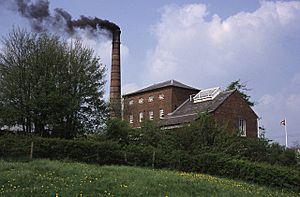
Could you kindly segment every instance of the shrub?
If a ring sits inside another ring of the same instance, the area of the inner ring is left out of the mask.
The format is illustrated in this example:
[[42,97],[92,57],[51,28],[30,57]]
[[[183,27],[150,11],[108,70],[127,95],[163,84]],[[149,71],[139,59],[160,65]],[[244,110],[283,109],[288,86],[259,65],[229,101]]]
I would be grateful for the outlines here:
[[203,154],[197,156],[195,158],[202,168],[198,169],[202,172],[220,176],[248,181],[269,186],[275,187],[288,188],[296,191],[300,191],[300,172],[287,167],[277,166],[273,166],[269,164],[263,163],[255,163],[248,161],[232,159],[227,156],[215,154]]
[[141,126],[141,128],[134,129],[130,130],[129,137],[131,145],[132,144],[144,145],[148,146],[152,146],[157,147],[159,143],[163,140],[162,137],[162,132],[160,129],[154,122],[150,121],[144,121]]
[[108,139],[117,141],[118,142],[122,144],[128,144],[128,135],[130,131],[130,129],[127,123],[128,122],[123,121],[119,119],[111,119],[107,121],[107,125],[106,134]]
[[[240,155],[235,155],[231,152],[228,154],[223,152],[219,152],[208,149],[200,149],[196,152],[186,150],[182,150],[174,148],[176,143],[176,138],[168,134],[168,132],[162,132],[163,139],[168,139],[171,145],[159,143],[157,147],[145,144],[136,144],[122,145],[118,142],[109,140],[101,141],[82,139],[69,140],[54,138],[44,138],[32,136],[12,135],[6,135],[0,136],[0,158],[23,157],[29,157],[30,149],[30,145],[33,140],[34,146],[33,158],[66,159],[82,162],[95,163],[102,165],[108,165],[112,164],[119,165],[133,165],[150,167],[154,165],[155,168],[166,168],[190,172],[200,172],[237,179],[243,180],[275,187],[282,187],[298,191],[300,187],[300,173],[297,168],[280,166],[276,164],[273,166],[269,164],[253,162],[241,159],[241,155],[245,155],[247,151],[239,153]],[[246,150],[254,146],[250,146],[245,143]],[[256,153],[249,153],[251,157],[255,157]]]
[[24,157],[29,156],[30,150],[30,145],[32,141],[34,142],[33,155],[34,158],[39,158],[60,159],[68,159],[76,161],[92,163],[105,164],[124,164],[123,154],[121,145],[116,142],[110,141],[109,140],[101,142],[94,142],[86,140],[68,140],[56,138],[49,138],[33,137],[14,135],[6,135],[0,137],[0,157],[4,158],[13,157]]
[[222,149],[221,151],[232,156],[238,157],[238,158],[251,161],[258,162],[266,162],[272,164],[277,164],[287,166],[297,165],[297,161],[296,156],[294,151],[290,149],[286,149],[285,147],[280,145],[276,143],[270,143],[268,139],[254,138],[231,137],[227,142],[222,145]]

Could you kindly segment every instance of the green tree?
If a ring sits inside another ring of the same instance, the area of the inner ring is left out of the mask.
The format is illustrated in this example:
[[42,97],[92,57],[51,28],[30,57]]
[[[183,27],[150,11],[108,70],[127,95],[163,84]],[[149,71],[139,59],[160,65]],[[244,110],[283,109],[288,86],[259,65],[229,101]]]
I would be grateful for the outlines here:
[[177,130],[176,131],[177,142],[179,143],[179,147],[183,150],[187,151],[191,153],[196,153],[205,149],[218,149],[222,144],[224,140],[225,142],[230,135],[227,131],[226,125],[223,127],[218,125],[212,115],[208,113],[199,114],[199,117],[189,125],[187,125]]
[[152,147],[157,147],[162,137],[162,132],[158,126],[154,121],[144,121],[143,123],[142,121],[141,127],[139,130],[140,134],[142,134],[141,139],[142,144],[149,145],[154,146]]
[[245,83],[241,83],[240,80],[240,79],[237,80],[232,82],[227,86],[226,90],[234,90],[234,89],[238,90],[242,97],[247,103],[250,106],[254,106],[255,104],[254,102],[249,99],[251,98],[246,92],[251,90],[249,89],[248,89]]
[[106,135],[108,139],[114,140],[122,144],[128,144],[129,140],[129,136],[130,130],[131,130],[126,121],[116,118],[117,119],[109,119],[107,122],[107,124]]
[[94,56],[93,50],[84,47],[80,41],[76,40],[71,43],[68,43],[57,36],[44,33],[40,34],[29,33],[25,30],[18,29],[14,29],[10,34],[2,39],[3,48],[0,54],[0,124],[7,126],[13,126],[21,128],[25,132],[33,132],[43,135],[53,135],[68,138],[84,132],[95,132],[103,125],[106,116],[107,108],[103,98],[105,81],[104,79],[105,71],[105,67],[99,62],[99,58]]

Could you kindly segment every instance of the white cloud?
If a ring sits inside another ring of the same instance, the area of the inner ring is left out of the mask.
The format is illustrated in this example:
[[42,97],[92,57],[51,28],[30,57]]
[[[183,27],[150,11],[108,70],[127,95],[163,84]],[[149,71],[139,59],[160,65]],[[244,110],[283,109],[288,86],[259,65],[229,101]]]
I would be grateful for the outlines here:
[[[209,13],[206,6],[202,4],[190,4],[182,7],[170,6],[165,8],[160,20],[153,30],[157,39],[156,47],[148,54],[148,68],[146,72],[145,77],[148,81],[153,82],[173,78],[185,81],[196,81],[201,87],[206,86],[214,86],[216,81],[212,79],[218,79],[218,83],[223,84],[238,78],[246,80],[253,80],[255,77],[255,82],[262,82],[263,74],[268,73],[271,75],[280,75],[282,69],[286,68],[288,63],[292,61],[287,58],[289,51],[282,45],[288,45],[284,40],[294,36],[296,32],[300,34],[300,27],[296,24],[300,24],[300,2],[274,2],[262,1],[260,6],[255,12],[241,12],[226,19],[222,20],[218,15],[214,14],[209,21],[206,19]],[[270,85],[270,80],[264,83]],[[295,39],[300,39],[297,35]]]
[[300,10],[300,2],[294,1],[261,1],[260,5],[254,12],[241,12],[224,19],[214,13],[210,14],[206,4],[190,4],[182,6],[168,6],[164,8],[160,20],[153,29],[157,42],[155,47],[149,51],[147,58],[147,68],[143,78],[149,83],[171,79],[176,79],[199,88],[207,88],[217,86],[223,86],[234,80],[240,79],[247,82],[248,86],[253,90],[250,94],[254,100],[258,101],[258,105],[254,108],[263,119],[263,123],[272,137],[277,141],[283,142],[281,138],[275,139],[275,137],[281,136],[280,120],[286,116],[289,120],[290,133],[300,138],[297,130],[300,126],[297,120],[300,112],[300,97],[299,93],[300,85],[300,70],[299,66],[300,58]]

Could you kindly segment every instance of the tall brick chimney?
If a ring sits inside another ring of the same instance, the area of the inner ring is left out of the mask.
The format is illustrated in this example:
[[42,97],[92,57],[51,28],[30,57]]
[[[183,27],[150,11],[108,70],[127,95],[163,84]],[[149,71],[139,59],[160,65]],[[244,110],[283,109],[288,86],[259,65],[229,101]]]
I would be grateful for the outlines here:
[[113,118],[121,118],[121,81],[120,60],[120,37],[121,31],[118,29],[113,32],[112,45],[112,59],[111,72],[110,93],[110,117]]

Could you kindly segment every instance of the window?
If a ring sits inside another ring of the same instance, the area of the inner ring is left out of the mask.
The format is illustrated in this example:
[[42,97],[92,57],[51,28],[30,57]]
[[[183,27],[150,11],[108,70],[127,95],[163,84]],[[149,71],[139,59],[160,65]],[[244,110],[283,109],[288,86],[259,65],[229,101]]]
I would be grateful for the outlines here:
[[132,124],[133,124],[133,115],[130,115],[129,118],[129,123]]
[[246,136],[246,120],[241,118],[239,120],[239,131],[241,136]]
[[164,98],[164,94],[162,93],[163,94],[159,94],[159,100],[163,100]]
[[154,100],[154,96],[149,96],[148,101],[148,102],[152,102]]
[[142,122],[143,120],[143,112],[140,112],[139,115],[139,122]]
[[130,100],[129,103],[129,105],[133,105],[133,100]]
[[139,101],[138,101],[141,105],[144,101],[144,99],[143,98],[139,98]]
[[161,120],[164,116],[164,110],[162,109],[159,110],[159,116]]
[[149,111],[149,120],[153,120],[153,115],[154,115],[153,111]]

